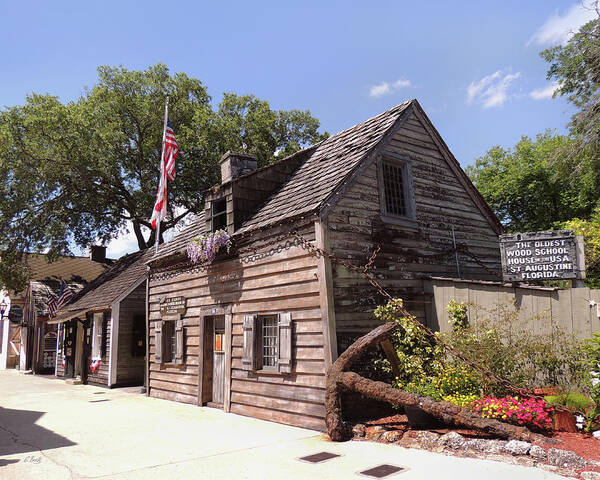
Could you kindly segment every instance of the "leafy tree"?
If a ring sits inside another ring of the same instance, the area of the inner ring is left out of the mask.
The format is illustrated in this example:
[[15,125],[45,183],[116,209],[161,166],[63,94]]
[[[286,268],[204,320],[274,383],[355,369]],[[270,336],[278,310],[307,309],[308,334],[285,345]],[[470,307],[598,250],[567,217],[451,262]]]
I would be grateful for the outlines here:
[[[600,151],[600,8],[598,2],[594,2],[599,18],[585,24],[569,41],[565,46],[556,46],[542,51],[541,56],[550,63],[546,78],[557,80],[558,88],[554,95],[565,95],[579,110],[572,118],[570,123],[571,131],[576,141],[572,145],[568,157],[572,157],[577,151],[588,150],[596,153]],[[600,168],[600,160],[596,166]]]
[[174,128],[181,153],[177,161],[177,177],[168,190],[168,214],[161,226],[162,234],[172,228],[191,212],[200,212],[203,207],[203,191],[219,181],[218,161],[225,150],[244,150],[258,157],[261,166],[278,158],[276,152],[288,154],[327,136],[318,132],[319,122],[306,111],[273,111],[267,102],[250,95],[225,94],[221,103],[213,111],[205,86],[198,80],[181,73],[170,75],[166,65],[158,64],[141,71],[131,71],[121,67],[98,67],[98,83],[75,101],[63,103],[55,96],[34,94],[27,97],[24,105],[9,107],[0,112],[0,174],[5,180],[0,186],[0,247],[1,255],[0,284],[14,286],[25,278],[17,268],[21,252],[48,251],[50,255],[69,254],[71,245],[85,247],[97,239],[105,243],[121,233],[130,220],[141,250],[154,243],[154,231],[147,240],[142,229],[150,226],[149,220],[157,191],[165,99],[169,95],[169,116]]
[[576,235],[584,235],[584,243],[586,267],[586,278],[585,283],[590,288],[600,288],[600,207],[598,207],[588,221],[576,218],[563,223],[561,227],[565,229],[572,229]]
[[590,215],[600,198],[597,186],[600,181],[600,171],[595,168],[595,157],[585,152],[577,153],[576,160],[580,167],[577,171],[570,171],[567,163],[555,163],[552,159],[556,152],[570,147],[575,140],[548,132],[537,135],[535,140],[525,136],[511,149],[505,149],[499,146],[493,147],[483,157],[476,159],[475,165],[467,167],[467,172],[476,186],[509,231],[534,231],[550,229],[558,222],[563,222],[578,216],[585,218]]

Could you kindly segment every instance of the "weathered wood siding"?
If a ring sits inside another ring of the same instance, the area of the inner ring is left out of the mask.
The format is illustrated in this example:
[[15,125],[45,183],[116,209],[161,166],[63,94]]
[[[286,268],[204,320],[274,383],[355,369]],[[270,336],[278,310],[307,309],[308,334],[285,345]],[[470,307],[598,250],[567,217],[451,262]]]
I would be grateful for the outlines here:
[[[278,241],[278,237],[297,227],[288,225],[248,238],[244,244],[238,244],[239,254],[236,258],[216,261],[207,268],[185,269],[152,273],[150,280],[150,365],[149,395],[156,397],[196,404],[199,396],[198,368],[201,351],[199,329],[200,317],[214,315],[213,306],[231,314],[231,351],[227,353],[231,366],[230,375],[226,369],[225,376],[230,388],[225,387],[225,393],[230,392],[230,398],[223,400],[231,412],[263,419],[320,430],[324,430],[324,397],[325,375],[323,332],[319,299],[319,282],[317,276],[317,258],[293,242],[293,237]],[[243,332],[242,327],[244,316],[251,314],[276,314],[290,311],[293,324],[293,366],[291,374],[268,372],[250,372],[242,369]],[[180,295],[187,297],[187,310],[184,317],[185,353],[184,365],[159,365],[154,362],[154,323],[160,319],[159,298]],[[301,230],[307,239],[314,240],[314,227],[311,222]]]
[[434,305],[432,327],[444,332],[451,330],[448,314],[446,307],[451,300],[467,303],[469,323],[474,321],[500,319],[503,312],[512,312],[516,309],[518,325],[536,334],[551,334],[555,328],[581,339],[589,338],[595,332],[600,332],[600,311],[596,305],[591,305],[590,300],[600,304],[600,291],[583,287],[566,289],[521,286],[517,288],[510,284],[435,278],[427,282],[433,294]]
[[[425,275],[458,276],[454,253],[442,258],[427,257],[453,248],[452,227],[454,226],[457,243],[466,245],[487,267],[500,271],[500,258],[497,235],[450,167],[440,150],[418,117],[413,113],[385,147],[383,154],[389,153],[410,158],[413,177],[417,225],[405,226],[382,221],[381,216],[377,161],[373,162],[345,193],[328,217],[330,248],[335,255],[363,265],[379,243],[382,247],[375,264],[377,277],[390,293],[404,299],[406,307],[418,317],[425,320],[431,298],[424,295],[422,279]],[[338,338],[342,350],[353,336],[371,329],[377,324],[371,312],[383,300],[361,275],[334,264],[333,272],[335,315]],[[462,278],[495,279],[486,270],[464,254],[459,254],[460,270]]]
[[87,370],[87,382],[93,384],[108,386],[109,366],[110,348],[111,330],[112,324],[110,310],[104,313],[103,323],[105,327],[103,330],[103,341],[101,345],[101,362],[96,372],[91,372],[90,367],[91,359],[87,358],[85,367]]
[[138,315],[145,316],[145,303],[146,299],[145,282],[139,286],[120,303],[119,314],[119,321],[117,367],[117,373],[115,383],[119,385],[142,385],[144,380],[145,366],[145,359],[143,356],[139,357],[133,357],[132,353],[133,329],[133,322],[134,316]]

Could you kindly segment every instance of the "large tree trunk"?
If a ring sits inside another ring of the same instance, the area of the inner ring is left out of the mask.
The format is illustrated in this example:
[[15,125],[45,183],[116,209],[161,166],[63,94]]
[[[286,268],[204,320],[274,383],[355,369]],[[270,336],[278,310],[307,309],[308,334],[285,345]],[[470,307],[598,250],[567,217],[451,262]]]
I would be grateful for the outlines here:
[[533,433],[525,427],[519,427],[491,419],[485,419],[470,410],[455,405],[448,402],[438,402],[428,397],[424,397],[403,391],[385,383],[367,379],[353,372],[345,372],[361,355],[367,349],[386,339],[398,325],[394,323],[390,322],[375,329],[352,344],[334,363],[327,372],[326,389],[326,423],[329,436],[335,441],[343,441],[351,438],[351,426],[344,421],[342,416],[340,394],[344,391],[352,391],[357,392],[368,398],[390,403],[394,405],[410,406],[419,408],[445,423],[451,425],[481,430],[498,436],[502,438],[508,438],[531,442],[543,440],[541,436]]

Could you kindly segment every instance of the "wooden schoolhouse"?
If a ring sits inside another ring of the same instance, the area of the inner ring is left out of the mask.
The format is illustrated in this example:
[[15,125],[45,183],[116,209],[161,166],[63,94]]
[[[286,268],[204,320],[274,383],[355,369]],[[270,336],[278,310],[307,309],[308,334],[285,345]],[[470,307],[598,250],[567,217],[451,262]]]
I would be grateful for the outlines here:
[[[499,268],[499,222],[470,181],[417,101],[413,99],[269,166],[257,170],[256,159],[246,154],[227,152],[221,160],[222,183],[205,193],[205,209],[183,233],[162,247],[149,261],[149,396],[199,405],[208,405],[239,414],[324,431],[324,391],[326,369],[350,341],[378,325],[372,310],[384,300],[362,275],[315,253],[305,241],[354,264],[365,265],[378,245],[381,249],[373,264],[373,272],[380,283],[395,296],[403,298],[408,309],[424,321],[428,320],[428,295],[423,282],[429,275],[455,277],[459,268],[461,278],[493,279],[488,271]],[[223,228],[232,236],[233,248],[208,264],[194,264],[186,257],[186,246],[193,238]],[[469,255],[453,246],[468,244]]]

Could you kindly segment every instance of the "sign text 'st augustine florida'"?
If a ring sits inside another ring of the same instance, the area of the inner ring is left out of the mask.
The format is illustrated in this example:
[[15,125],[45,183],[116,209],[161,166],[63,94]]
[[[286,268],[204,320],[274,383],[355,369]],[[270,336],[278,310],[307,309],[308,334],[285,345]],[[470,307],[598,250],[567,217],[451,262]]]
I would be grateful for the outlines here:
[[585,270],[583,254],[583,245],[580,237],[576,237],[572,231],[568,230],[552,231],[522,233],[500,236],[500,243],[502,259],[503,279],[507,281],[548,280],[555,279],[578,279],[585,278]]

